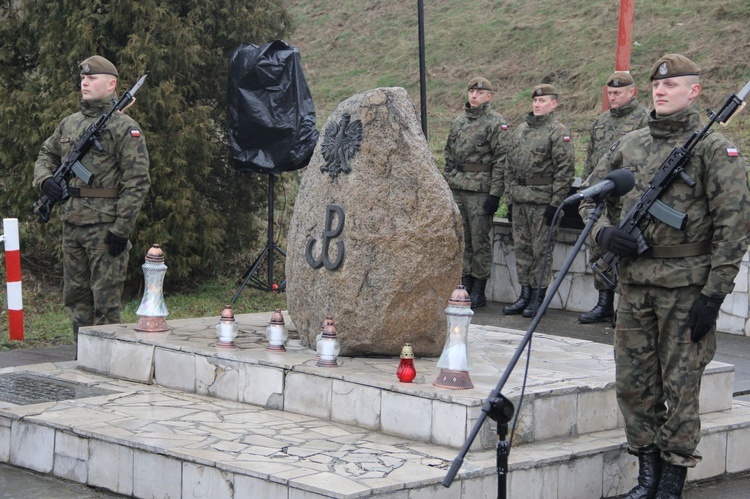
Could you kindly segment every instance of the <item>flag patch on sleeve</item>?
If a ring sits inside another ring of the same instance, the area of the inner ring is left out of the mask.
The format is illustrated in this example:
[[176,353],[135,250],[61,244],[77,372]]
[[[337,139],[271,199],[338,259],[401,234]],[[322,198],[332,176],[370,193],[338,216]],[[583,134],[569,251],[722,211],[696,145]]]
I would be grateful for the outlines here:
[[508,130],[508,128],[509,128],[507,124],[502,124],[501,127],[502,130]]
[[737,148],[733,147],[729,147],[725,150],[727,151],[727,156],[732,157],[737,157],[739,156],[739,152]]
[[130,132],[131,136],[134,137],[139,137],[141,136],[141,132],[139,130],[135,129],[131,129]]
[[570,142],[571,140],[570,136],[563,136],[563,141],[566,142]]

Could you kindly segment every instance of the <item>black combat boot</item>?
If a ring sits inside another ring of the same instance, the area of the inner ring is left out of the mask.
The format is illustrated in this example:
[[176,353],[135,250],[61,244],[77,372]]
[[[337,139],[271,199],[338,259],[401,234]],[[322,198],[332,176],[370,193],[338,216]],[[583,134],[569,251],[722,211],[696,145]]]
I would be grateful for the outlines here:
[[474,309],[486,306],[486,302],[485,289],[487,280],[475,278],[473,287],[471,291],[470,297],[471,303],[471,309]]
[[474,284],[474,277],[470,275],[464,275],[461,279],[461,283],[464,287],[468,294],[471,294]]
[[611,321],[614,316],[614,291],[610,290],[600,290],[597,304],[594,308],[578,317],[578,321],[583,324],[588,324]]
[[530,299],[531,299],[532,289],[530,285],[522,285],[520,295],[516,302],[510,305],[503,307],[502,312],[505,315],[516,315],[522,313],[524,309],[528,306]]
[[638,454],[639,468],[638,485],[629,491],[624,499],[655,499],[659,486],[659,481],[662,473],[662,469],[665,463],[661,458],[659,452],[653,453]]
[[688,469],[685,467],[664,462],[663,468],[656,496],[653,496],[657,499],[681,499]]
[[523,317],[530,318],[535,316],[543,301],[545,297],[547,288],[542,288],[537,290],[535,289],[529,302],[528,306],[524,309],[522,313]]

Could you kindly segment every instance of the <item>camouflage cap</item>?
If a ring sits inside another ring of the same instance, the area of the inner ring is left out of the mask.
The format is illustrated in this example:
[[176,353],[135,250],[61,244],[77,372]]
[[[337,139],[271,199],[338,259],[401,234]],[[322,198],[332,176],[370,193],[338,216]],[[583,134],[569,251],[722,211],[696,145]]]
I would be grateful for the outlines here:
[[532,98],[542,96],[548,95],[552,96],[557,100],[558,93],[557,89],[553,86],[549,84],[540,84],[533,87],[531,94],[532,94]]
[[658,59],[650,71],[650,81],[681,76],[698,76],[700,73],[700,68],[692,61],[686,57],[680,54],[668,54]]
[[482,77],[475,77],[469,81],[467,86],[467,90],[471,90],[473,89],[493,91],[493,87],[489,80]]
[[634,84],[634,80],[630,73],[626,71],[615,71],[607,80],[607,86],[617,88],[626,87]]
[[86,59],[79,64],[80,74],[82,75],[105,74],[112,75],[116,77],[119,76],[116,67],[110,61],[103,57],[96,55]]

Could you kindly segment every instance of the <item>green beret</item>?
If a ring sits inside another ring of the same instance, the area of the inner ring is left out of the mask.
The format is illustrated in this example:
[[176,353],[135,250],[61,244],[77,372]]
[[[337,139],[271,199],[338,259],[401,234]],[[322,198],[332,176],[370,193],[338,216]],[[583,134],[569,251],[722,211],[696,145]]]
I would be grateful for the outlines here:
[[607,86],[616,88],[625,87],[629,86],[634,84],[634,80],[630,73],[626,71],[615,71],[607,80]]
[[106,74],[112,75],[116,77],[118,76],[118,72],[115,66],[110,61],[103,57],[96,55],[86,59],[79,64],[80,72],[81,75]]
[[680,54],[668,54],[657,60],[651,70],[650,75],[650,81],[668,78],[682,76],[698,76],[700,73],[700,68],[692,61],[686,57]]
[[482,90],[493,91],[493,87],[489,80],[482,77],[476,77],[469,81],[467,86],[467,90],[477,89]]
[[553,96],[557,100],[558,93],[557,89],[553,86],[549,84],[540,84],[533,87],[531,94],[532,94],[532,98],[547,95]]

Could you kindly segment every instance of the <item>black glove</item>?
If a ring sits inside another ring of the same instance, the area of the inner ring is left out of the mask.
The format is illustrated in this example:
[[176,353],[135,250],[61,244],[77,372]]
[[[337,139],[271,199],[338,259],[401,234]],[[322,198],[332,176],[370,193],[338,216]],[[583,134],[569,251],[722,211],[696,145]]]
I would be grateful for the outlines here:
[[494,215],[497,210],[498,210],[500,199],[498,196],[488,195],[483,204],[483,208],[486,214],[490,215]]
[[619,229],[615,227],[604,227],[598,234],[596,240],[598,244],[608,251],[621,256],[637,256],[638,252],[638,244],[635,236]]
[[557,207],[550,205],[548,205],[545,210],[544,216],[546,225],[549,226],[552,224],[556,211],[557,211]]
[[42,191],[51,201],[56,202],[60,201],[62,198],[62,190],[61,186],[50,177],[44,180],[41,186]]
[[710,330],[715,326],[723,299],[709,298],[702,294],[696,299],[691,309],[687,322],[687,327],[691,328],[691,341],[697,342],[707,335]]
[[128,239],[116,235],[108,231],[108,232],[105,238],[105,242],[108,247],[108,251],[111,256],[116,257],[120,255],[127,247]]
[[512,222],[513,221],[512,210],[512,203],[507,205],[507,218],[508,222]]

